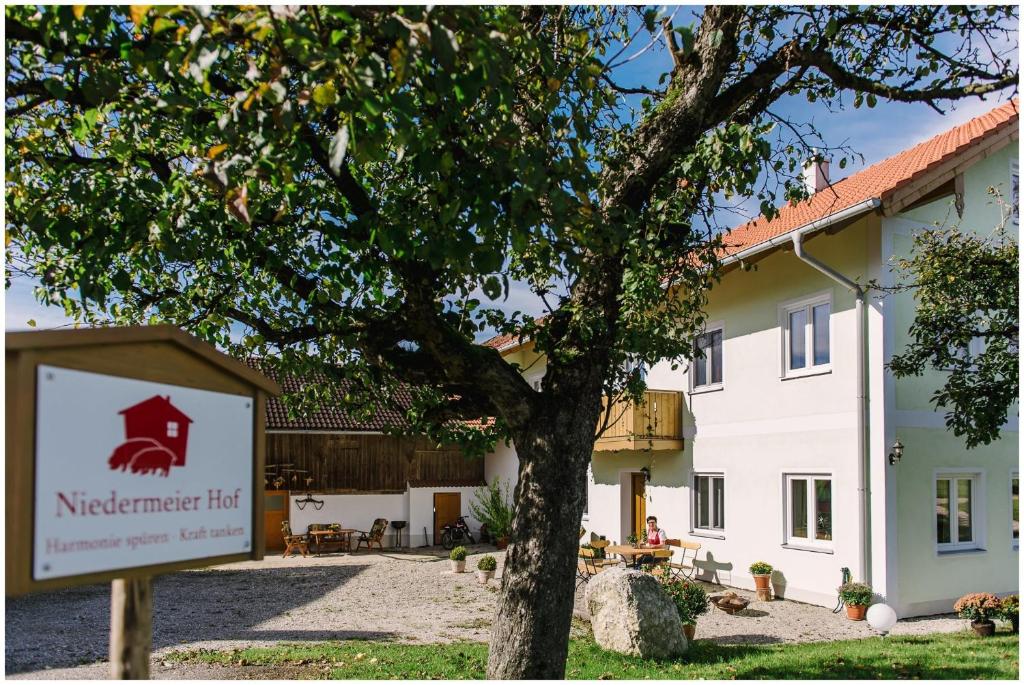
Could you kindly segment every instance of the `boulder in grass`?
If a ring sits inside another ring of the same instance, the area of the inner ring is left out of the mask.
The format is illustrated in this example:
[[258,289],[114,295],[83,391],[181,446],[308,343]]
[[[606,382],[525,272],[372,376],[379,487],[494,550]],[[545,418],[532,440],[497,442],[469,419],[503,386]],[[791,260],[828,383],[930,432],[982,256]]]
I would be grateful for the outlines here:
[[682,655],[688,646],[675,605],[653,576],[633,570],[613,568],[604,571],[591,578],[588,583],[585,598],[596,643],[602,648],[624,654],[649,658],[667,658]]

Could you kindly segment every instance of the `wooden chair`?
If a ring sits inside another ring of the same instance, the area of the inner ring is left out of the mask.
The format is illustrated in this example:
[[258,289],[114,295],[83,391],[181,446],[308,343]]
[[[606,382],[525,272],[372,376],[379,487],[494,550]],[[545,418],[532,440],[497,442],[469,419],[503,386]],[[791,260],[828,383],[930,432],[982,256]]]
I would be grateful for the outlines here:
[[369,551],[375,543],[379,550],[383,551],[382,539],[389,521],[383,518],[376,518],[372,525],[370,531],[366,532],[360,531],[357,541],[357,552],[364,543]]
[[[668,560],[664,565],[673,578],[683,577],[688,580],[692,580],[697,570],[695,564],[697,554],[701,546],[699,543],[689,542],[685,542],[678,539],[668,539],[667,542],[669,549],[664,551],[668,552]],[[678,562],[672,561],[671,556],[675,548],[681,550],[681,554]]]
[[578,561],[576,579],[576,587],[578,591],[580,586],[587,583],[591,577],[600,572],[601,568],[595,562],[595,553],[593,549],[580,547],[578,551]]
[[[620,565],[620,559],[611,559],[604,557],[606,558],[595,558],[594,561],[595,566],[601,567],[601,568]],[[593,540],[589,543],[595,551],[595,557],[596,557],[596,550],[603,550],[610,545],[610,541],[601,539]]]
[[291,530],[289,521],[286,520],[282,522],[282,534],[286,547],[282,557],[287,557],[292,553],[296,551],[300,552],[304,558],[308,555],[308,539],[306,535],[294,535]]

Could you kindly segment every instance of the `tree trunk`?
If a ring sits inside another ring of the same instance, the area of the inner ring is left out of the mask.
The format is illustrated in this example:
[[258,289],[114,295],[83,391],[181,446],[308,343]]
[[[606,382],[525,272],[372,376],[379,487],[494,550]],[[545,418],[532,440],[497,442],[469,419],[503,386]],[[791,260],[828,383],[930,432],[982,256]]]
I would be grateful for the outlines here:
[[519,463],[519,481],[516,491],[515,515],[502,578],[502,589],[490,646],[487,675],[491,679],[560,679],[564,677],[575,592],[575,574],[579,533],[585,494],[587,469],[593,450],[595,426],[600,409],[599,390],[596,401],[564,403],[556,410],[539,413],[532,428],[514,437]]

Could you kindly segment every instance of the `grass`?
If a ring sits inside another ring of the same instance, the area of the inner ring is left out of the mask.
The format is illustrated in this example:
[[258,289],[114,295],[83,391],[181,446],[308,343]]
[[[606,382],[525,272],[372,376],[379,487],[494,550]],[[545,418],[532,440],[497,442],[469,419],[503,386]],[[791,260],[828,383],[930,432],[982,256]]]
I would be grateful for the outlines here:
[[[979,638],[970,632],[866,639],[818,643],[763,646],[725,646],[697,640],[686,655],[678,660],[656,661],[624,656],[599,649],[590,638],[572,640],[565,675],[574,679],[1018,679],[1018,636],[1002,632],[991,638]],[[321,677],[337,679],[479,679],[484,677],[488,645],[481,643],[416,645],[360,641],[284,645],[275,647],[224,651],[198,650],[174,652],[167,658],[171,661],[261,667],[295,667],[294,677]]]

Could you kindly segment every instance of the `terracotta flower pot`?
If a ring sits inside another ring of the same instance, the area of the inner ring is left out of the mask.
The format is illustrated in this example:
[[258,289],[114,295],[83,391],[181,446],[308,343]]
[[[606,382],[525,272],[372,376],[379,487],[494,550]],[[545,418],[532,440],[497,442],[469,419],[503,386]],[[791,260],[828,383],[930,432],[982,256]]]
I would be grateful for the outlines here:
[[685,636],[688,642],[692,642],[695,636],[696,624],[683,624],[682,629]]
[[477,576],[479,584],[486,584],[494,575],[496,571],[491,571],[477,570]]
[[453,572],[457,573],[461,573],[465,572],[466,560],[450,560],[451,567]]
[[509,539],[506,537],[501,537],[496,540],[496,545],[497,549],[502,550],[506,549],[509,543]]
[[868,607],[867,605],[846,605],[847,615],[850,620],[860,621],[865,620],[865,618]]
[[757,596],[760,601],[771,601],[772,595],[770,585],[771,574],[756,574],[758,575],[753,575]]
[[978,636],[985,637],[993,636],[995,632],[995,624],[990,620],[986,620],[984,621],[972,621],[971,626]]

